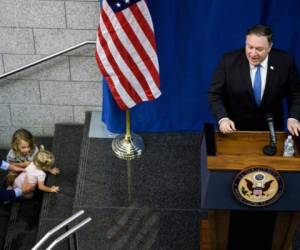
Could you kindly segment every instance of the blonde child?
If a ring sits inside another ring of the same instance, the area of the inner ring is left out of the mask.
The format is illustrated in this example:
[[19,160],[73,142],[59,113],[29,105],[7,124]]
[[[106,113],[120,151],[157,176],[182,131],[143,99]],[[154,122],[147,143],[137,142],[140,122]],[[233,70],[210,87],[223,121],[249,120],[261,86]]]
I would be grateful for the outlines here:
[[[60,172],[59,168],[55,167],[54,166],[55,159],[53,154],[50,152],[45,150],[43,146],[41,146],[40,151],[34,156],[33,161],[28,166],[15,180],[13,186],[15,188],[19,188],[23,186],[25,179],[25,177],[27,174],[28,182],[32,184],[37,184],[38,189],[45,192],[58,192],[60,187],[56,186],[52,186],[50,187],[45,185],[45,181],[46,175],[45,171],[50,173],[54,175],[59,174]],[[33,196],[33,192],[28,194],[24,195],[25,198],[30,198]]]
[[[26,168],[33,159],[33,158],[38,151],[38,147],[34,144],[34,140],[33,135],[27,130],[22,128],[15,131],[12,137],[11,144],[11,148],[8,153],[7,158],[7,162],[19,167]],[[9,172],[7,176],[7,185],[10,186],[13,184],[14,180],[17,176],[17,174],[13,172]]]

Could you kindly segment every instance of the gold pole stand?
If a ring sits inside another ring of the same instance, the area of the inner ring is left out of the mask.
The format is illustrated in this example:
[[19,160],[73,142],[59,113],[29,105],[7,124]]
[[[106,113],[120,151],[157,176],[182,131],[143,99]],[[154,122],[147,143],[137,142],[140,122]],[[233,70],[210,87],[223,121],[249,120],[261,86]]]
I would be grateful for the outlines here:
[[117,136],[112,142],[112,148],[114,153],[118,158],[127,160],[131,160],[140,157],[144,148],[144,144],[142,139],[139,135],[131,133],[130,122],[130,112],[128,109],[126,112],[126,134],[122,134]]

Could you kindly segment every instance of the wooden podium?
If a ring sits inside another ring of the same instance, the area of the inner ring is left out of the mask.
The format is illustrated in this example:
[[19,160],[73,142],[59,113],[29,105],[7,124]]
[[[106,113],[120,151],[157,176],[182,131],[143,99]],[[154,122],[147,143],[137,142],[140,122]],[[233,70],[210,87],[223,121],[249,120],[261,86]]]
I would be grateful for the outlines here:
[[[300,201],[300,158],[296,157],[283,157],[283,145],[288,133],[280,132],[276,132],[277,138],[277,152],[275,156],[267,156],[263,154],[263,147],[269,143],[269,132],[244,131],[225,135],[211,130],[206,129],[201,146],[201,208],[208,210],[208,221],[202,223],[200,240],[205,241],[206,249],[219,250],[227,250],[230,221],[230,211],[236,210],[241,211],[274,211],[276,215],[275,225],[273,231],[272,246],[272,250],[291,250],[293,237],[299,221]],[[284,190],[282,195],[275,203],[261,207],[251,207],[242,203],[235,198],[232,189],[232,185],[234,178],[239,171],[250,166],[262,166],[270,167],[278,171],[284,180]],[[204,235],[208,236],[205,240]]]

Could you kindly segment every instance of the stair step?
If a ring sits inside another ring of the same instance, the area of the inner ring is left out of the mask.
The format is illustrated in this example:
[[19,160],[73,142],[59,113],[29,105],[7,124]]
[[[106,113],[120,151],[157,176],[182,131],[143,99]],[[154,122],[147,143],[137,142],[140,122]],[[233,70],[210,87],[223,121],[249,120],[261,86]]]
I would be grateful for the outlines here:
[[[0,206],[1,239],[1,243],[0,245],[1,249],[10,250],[27,250],[31,248],[35,241],[37,233],[38,217],[39,216],[35,216],[40,213],[41,202],[43,193],[39,192],[35,192],[34,198],[30,200],[20,200],[15,202]],[[44,144],[50,151],[52,147],[52,137],[37,137],[35,141],[37,145]],[[1,156],[5,160],[8,150],[0,150]],[[0,180],[2,185],[5,179],[6,173],[2,172]]]
[[[56,194],[50,193],[44,193],[44,196],[41,209],[39,225],[38,228],[37,241],[44,236],[47,232],[58,224],[72,215],[72,209],[75,192],[78,164],[79,164],[81,143],[83,134],[83,125],[78,124],[57,124],[55,130],[53,142],[53,150],[56,160],[56,166],[61,169],[61,173],[56,176],[49,175],[47,181],[47,185],[58,185],[60,188],[60,192]],[[64,249],[66,243],[64,242],[59,245]],[[56,237],[62,233],[61,231]]]
[[[3,249],[6,235],[8,225],[10,216],[11,205],[8,205],[0,204],[0,245],[0,249]],[[0,173],[0,188],[2,188],[6,176],[6,172],[2,171]],[[2,159],[6,159],[6,157],[8,150],[6,149],[0,149],[0,158]]]
[[39,145],[44,145],[47,150],[52,151],[53,139],[53,137],[36,137],[35,140],[36,145],[41,146]]
[[12,206],[7,233],[5,241],[4,248],[2,249],[9,250],[27,250],[31,248],[35,241],[37,230],[38,220],[38,216],[36,216],[40,211],[41,198],[35,198],[31,200],[23,200],[14,202]]
[[7,230],[9,222],[10,216],[11,205],[7,205],[1,204],[0,207],[0,242],[0,249],[3,249],[5,241],[6,233],[7,235]]

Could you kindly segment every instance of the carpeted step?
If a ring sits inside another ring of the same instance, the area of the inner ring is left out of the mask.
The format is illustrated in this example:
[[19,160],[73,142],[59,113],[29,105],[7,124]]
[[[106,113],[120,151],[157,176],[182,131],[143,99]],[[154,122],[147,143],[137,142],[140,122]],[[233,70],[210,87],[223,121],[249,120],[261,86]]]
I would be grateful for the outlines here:
[[[47,185],[58,185],[60,188],[60,192],[56,194],[52,193],[44,193],[44,196],[41,209],[37,241],[41,238],[51,229],[58,224],[72,215],[72,209],[75,192],[76,180],[82,138],[83,130],[83,125],[67,124],[56,124],[55,133],[53,143],[53,150],[56,160],[56,166],[61,169],[61,173],[56,176],[49,175],[47,181]],[[68,249],[66,243],[67,242],[62,242],[59,249]],[[53,239],[64,232],[62,229]],[[49,245],[50,240],[47,245],[47,242],[45,246]]]
[[[36,192],[34,198],[30,200],[19,200],[12,203],[6,204],[1,204],[0,208],[1,238],[1,249],[10,250],[27,250],[31,248],[35,241],[37,233],[38,218],[37,214],[39,214],[41,205],[42,196],[42,192]],[[38,137],[34,140],[38,146],[42,144],[51,150],[52,146],[52,137]],[[6,158],[7,150],[1,150],[1,155],[4,159]],[[6,174],[2,171],[1,183],[3,183]]]
[[[3,249],[4,244],[7,230],[8,222],[9,222],[10,212],[11,206],[5,206],[4,204],[0,204],[0,245],[0,249]],[[4,171],[1,171],[0,174],[0,186],[1,188],[5,180],[6,174]],[[7,154],[8,150],[4,149],[0,149],[0,155],[1,159],[5,159]]]
[[10,209],[12,207],[8,207],[8,208],[2,204],[0,204],[0,238],[0,249],[3,249],[6,235],[9,221],[10,215]]
[[41,198],[34,197],[33,199],[29,200],[22,200],[14,202],[12,205],[10,216],[4,247],[3,249],[8,250],[27,250],[31,248],[35,241],[37,232],[38,219],[38,215],[40,210],[41,202]]

